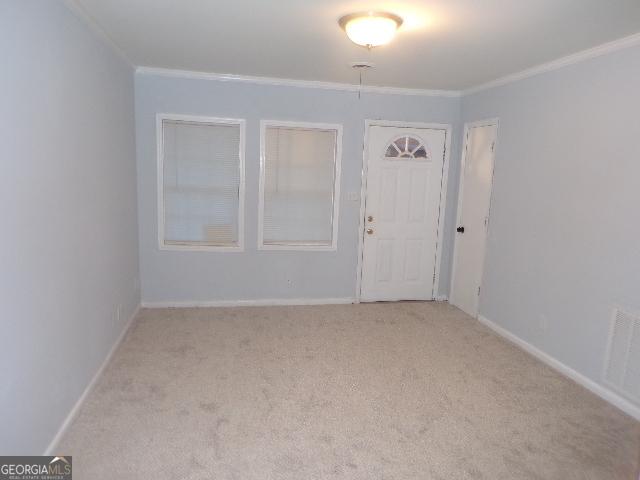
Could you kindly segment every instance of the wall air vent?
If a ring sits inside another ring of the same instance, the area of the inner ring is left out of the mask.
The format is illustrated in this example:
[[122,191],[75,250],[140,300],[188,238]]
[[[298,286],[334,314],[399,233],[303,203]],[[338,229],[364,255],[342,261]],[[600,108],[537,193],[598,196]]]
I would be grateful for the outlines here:
[[633,315],[615,307],[612,318],[604,378],[606,383],[622,394],[640,403],[640,316]]

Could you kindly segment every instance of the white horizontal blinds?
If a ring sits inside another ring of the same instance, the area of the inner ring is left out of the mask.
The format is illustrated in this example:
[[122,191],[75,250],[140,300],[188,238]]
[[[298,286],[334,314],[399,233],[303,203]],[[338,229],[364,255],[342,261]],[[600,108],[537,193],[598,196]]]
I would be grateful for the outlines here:
[[332,245],[334,192],[336,169],[336,146],[337,132],[332,130],[269,126],[265,130],[263,242],[266,245],[309,245],[328,246]]
[[164,155],[163,164],[164,221],[164,238],[166,244],[184,244],[238,246],[239,191],[240,179],[240,125],[185,122],[181,121],[163,120]]

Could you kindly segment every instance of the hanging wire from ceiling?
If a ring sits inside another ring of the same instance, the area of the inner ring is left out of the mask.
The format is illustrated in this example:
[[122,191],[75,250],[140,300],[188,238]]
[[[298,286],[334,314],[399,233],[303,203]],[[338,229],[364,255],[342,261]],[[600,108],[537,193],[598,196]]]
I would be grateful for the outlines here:
[[368,62],[363,61],[361,62],[353,62],[351,65],[352,68],[358,71],[359,82],[358,85],[358,100],[361,100],[361,95],[363,83],[363,73],[369,69],[374,67],[374,63]]

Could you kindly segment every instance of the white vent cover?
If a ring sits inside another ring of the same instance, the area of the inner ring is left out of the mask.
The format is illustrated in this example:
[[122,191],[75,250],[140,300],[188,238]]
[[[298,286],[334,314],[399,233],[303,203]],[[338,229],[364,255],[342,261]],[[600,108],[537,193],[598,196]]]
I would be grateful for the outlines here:
[[633,399],[640,401],[640,316],[635,316],[616,308],[613,314],[606,365],[604,376],[606,382],[620,392]]

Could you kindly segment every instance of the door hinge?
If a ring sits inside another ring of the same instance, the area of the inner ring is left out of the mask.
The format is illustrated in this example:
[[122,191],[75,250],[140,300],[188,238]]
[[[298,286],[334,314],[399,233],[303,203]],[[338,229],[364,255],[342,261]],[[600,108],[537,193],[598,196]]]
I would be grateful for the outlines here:
[[480,296],[480,293],[481,287],[478,287],[478,291],[477,295]]
[[495,141],[493,141],[491,145],[491,152],[494,152],[495,146]]

